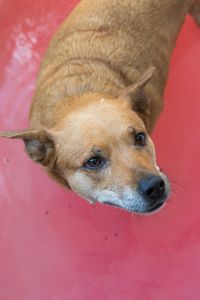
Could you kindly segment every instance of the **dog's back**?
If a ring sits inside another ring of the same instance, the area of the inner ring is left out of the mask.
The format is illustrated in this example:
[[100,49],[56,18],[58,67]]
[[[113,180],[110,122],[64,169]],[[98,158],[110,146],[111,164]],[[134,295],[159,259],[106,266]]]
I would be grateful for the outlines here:
[[[32,123],[34,124],[34,112],[37,111],[37,119],[40,110],[41,112],[41,103],[45,106],[54,105],[56,100],[65,96],[81,95],[87,92],[103,92],[115,95],[119,89],[132,83],[151,66],[156,66],[156,71],[151,83],[149,94],[153,94],[152,110],[153,118],[156,119],[162,108],[162,96],[167,76],[170,56],[174,47],[175,41],[185,17],[191,5],[192,0],[162,0],[128,0],[124,1],[118,0],[83,0],[61,26],[54,36],[49,46],[38,77],[37,88],[32,108]],[[41,115],[42,122],[45,122],[45,116]]]

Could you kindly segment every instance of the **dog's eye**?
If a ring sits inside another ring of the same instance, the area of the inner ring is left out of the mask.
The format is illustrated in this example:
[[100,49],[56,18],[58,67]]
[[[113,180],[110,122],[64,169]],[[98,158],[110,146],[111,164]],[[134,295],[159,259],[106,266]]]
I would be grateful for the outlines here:
[[146,134],[142,132],[137,134],[136,133],[135,140],[135,144],[139,146],[145,146],[147,141]]
[[96,170],[101,168],[105,165],[106,161],[103,157],[97,156],[93,156],[95,157],[92,157],[82,166],[86,169],[92,170]]

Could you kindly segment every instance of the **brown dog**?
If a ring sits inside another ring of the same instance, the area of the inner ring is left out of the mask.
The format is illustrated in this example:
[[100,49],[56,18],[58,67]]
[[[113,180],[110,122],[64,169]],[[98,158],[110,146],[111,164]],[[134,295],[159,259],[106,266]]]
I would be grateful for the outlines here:
[[154,146],[149,136],[163,107],[163,92],[167,77],[170,57],[174,48],[177,36],[188,12],[194,16],[196,23],[200,26],[200,0],[83,0],[68,18],[60,27],[49,45],[39,73],[36,90],[33,100],[30,116],[30,129],[20,132],[15,131],[0,133],[4,137],[24,139],[26,151],[33,161],[42,164],[50,175],[64,185],[71,188],[92,203],[96,201],[121,207],[127,210],[142,213],[149,213],[157,210],[164,204],[169,192],[169,186],[167,178],[159,169],[156,164]]

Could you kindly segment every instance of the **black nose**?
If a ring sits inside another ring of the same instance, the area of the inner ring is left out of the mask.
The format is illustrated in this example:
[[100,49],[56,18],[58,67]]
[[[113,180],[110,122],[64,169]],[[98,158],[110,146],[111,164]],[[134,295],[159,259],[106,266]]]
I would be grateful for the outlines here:
[[150,200],[152,203],[153,204],[155,203],[162,198],[165,192],[165,183],[163,179],[159,176],[155,176],[153,175],[140,180],[139,183],[139,192],[144,195],[146,199]]

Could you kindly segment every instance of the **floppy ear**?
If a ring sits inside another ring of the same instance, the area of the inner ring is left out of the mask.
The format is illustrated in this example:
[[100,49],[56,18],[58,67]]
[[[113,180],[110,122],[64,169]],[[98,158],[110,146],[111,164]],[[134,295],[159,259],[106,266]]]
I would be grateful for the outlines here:
[[3,137],[14,139],[21,139],[23,140],[25,144],[25,148],[27,153],[34,162],[43,164],[45,167],[53,157],[54,155],[54,144],[53,139],[50,134],[50,133],[43,129],[39,129],[37,130],[32,130],[14,131],[0,132],[0,136]]
[[148,117],[149,112],[150,102],[150,97],[146,96],[143,90],[143,89],[148,82],[152,77],[155,70],[155,68],[154,67],[150,67],[139,79],[138,81],[131,85],[122,89],[118,95],[118,98],[122,99],[126,99],[129,102],[133,109],[135,111],[140,115],[144,121],[145,122],[147,115]]

